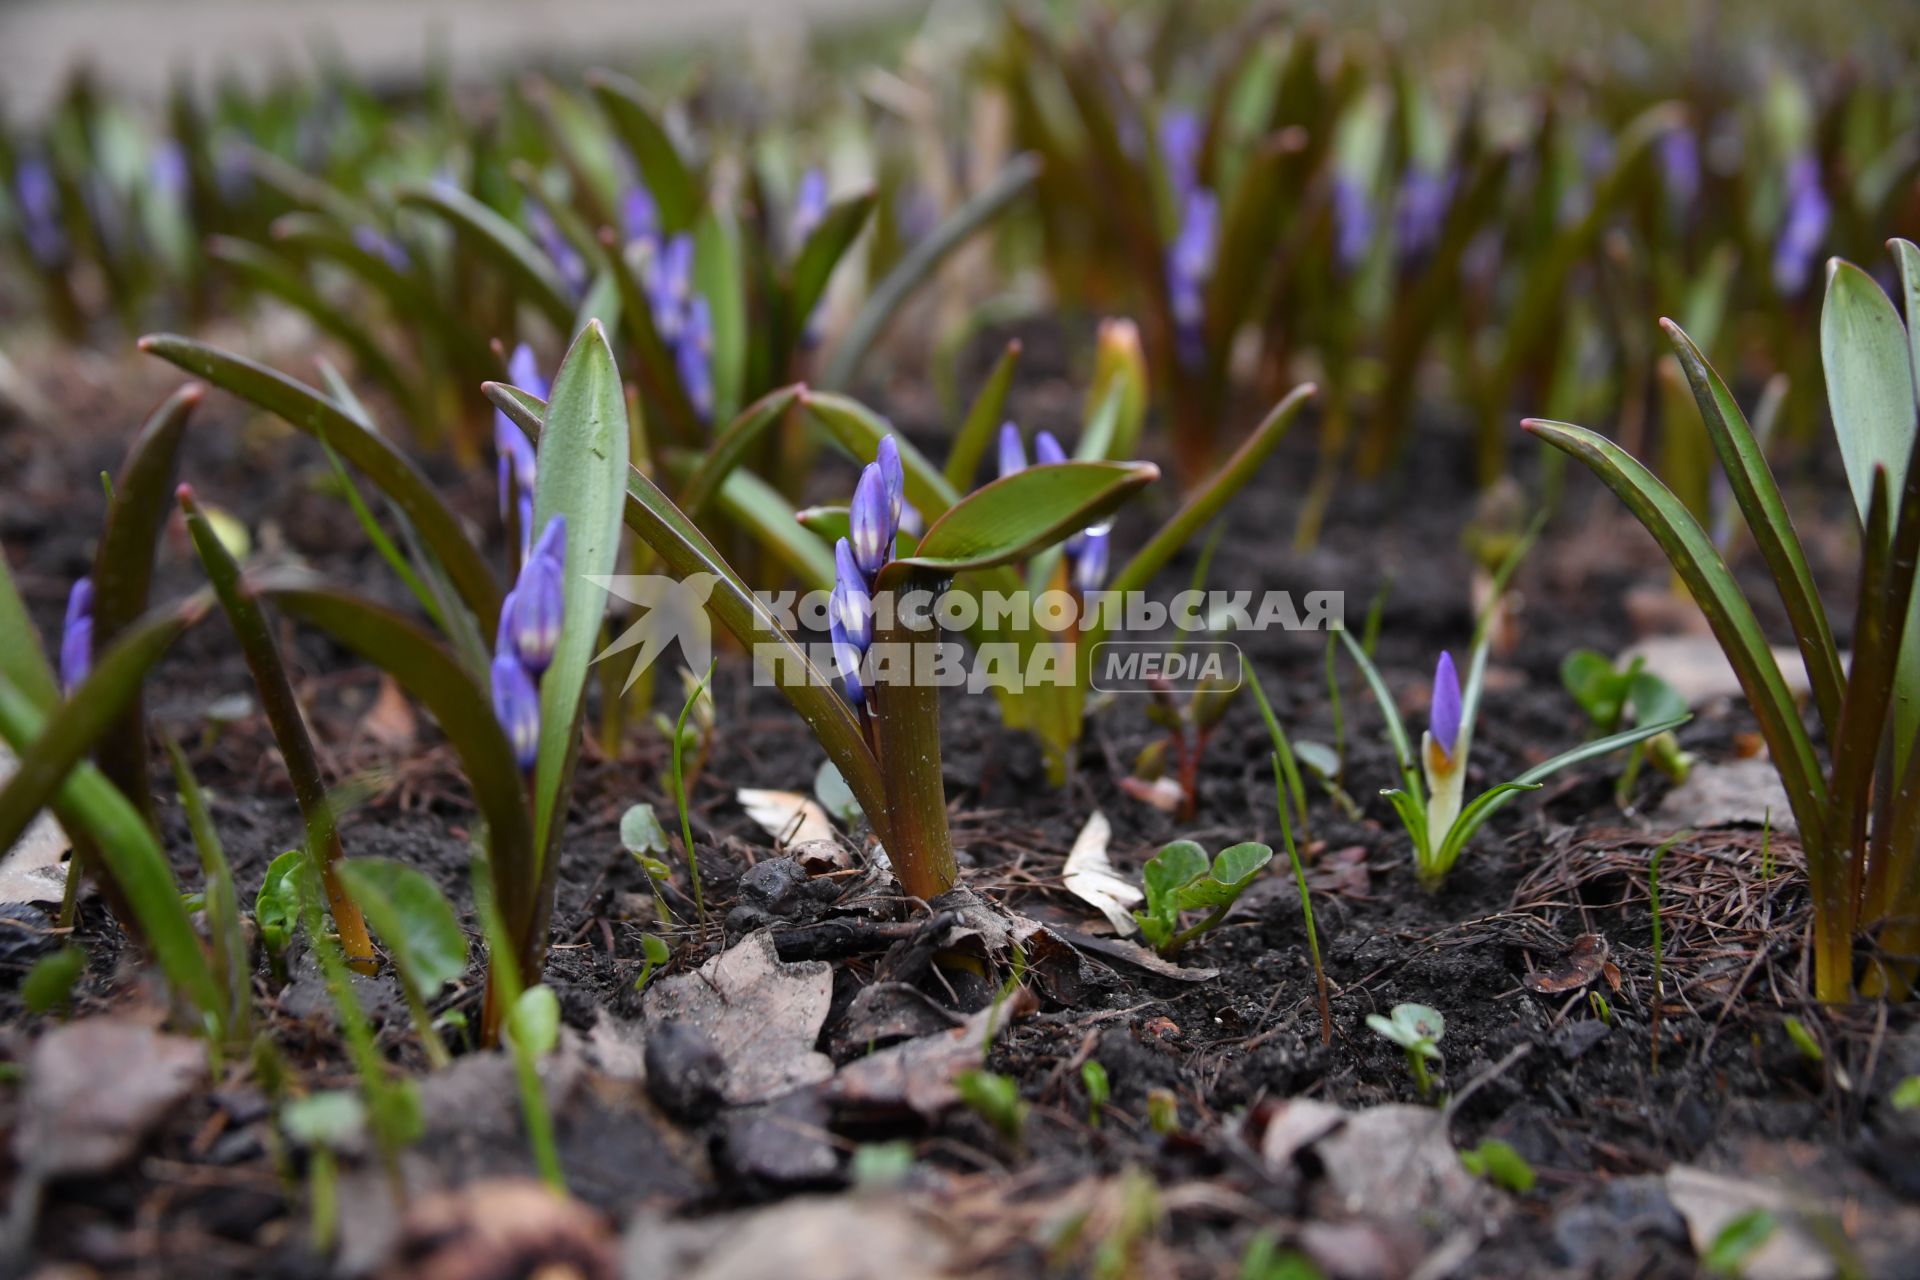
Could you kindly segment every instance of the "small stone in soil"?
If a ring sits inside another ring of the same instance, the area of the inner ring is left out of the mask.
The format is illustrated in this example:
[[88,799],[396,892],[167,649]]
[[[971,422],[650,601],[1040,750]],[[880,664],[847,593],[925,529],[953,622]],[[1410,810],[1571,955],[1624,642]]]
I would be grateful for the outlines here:
[[766,860],[749,869],[738,881],[737,904],[726,917],[727,934],[730,940],[778,922],[790,922],[813,917],[818,909],[837,895],[837,886],[831,881],[815,880],[792,858]]
[[646,1085],[650,1095],[666,1112],[684,1123],[697,1124],[711,1117],[722,1104],[722,1089],[727,1073],[726,1063],[708,1035],[696,1025],[672,1019],[650,1029],[645,1046]]

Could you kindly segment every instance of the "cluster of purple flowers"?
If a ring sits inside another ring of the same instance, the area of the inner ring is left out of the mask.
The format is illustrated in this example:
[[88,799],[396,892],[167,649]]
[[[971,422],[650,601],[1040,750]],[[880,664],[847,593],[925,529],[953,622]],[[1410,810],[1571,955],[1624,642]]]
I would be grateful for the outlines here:
[[835,547],[836,581],[829,600],[829,628],[836,661],[850,702],[857,710],[865,707],[866,695],[859,668],[875,637],[873,592],[880,569],[892,559],[904,507],[904,473],[895,439],[890,435],[881,440],[875,461],[864,467],[849,508],[849,535],[838,540]]
[[554,515],[523,564],[515,585],[502,604],[495,651],[490,672],[494,710],[523,773],[531,771],[537,760],[540,731],[539,683],[557,648],[564,604],[565,516]]
[[68,242],[60,220],[60,198],[57,182],[49,165],[36,155],[20,159],[14,174],[14,200],[22,233],[30,253],[43,268],[56,268],[64,264],[68,253]]
[[84,576],[75,581],[71,589],[64,619],[59,656],[59,678],[63,692],[69,696],[85,680],[91,669],[93,653],[93,608],[94,590],[90,577]]
[[[528,559],[533,521],[533,498],[537,472],[536,455],[525,435],[501,411],[495,410],[495,436],[499,511],[504,522],[511,507],[518,510],[521,538],[521,559]],[[549,397],[549,384],[541,374],[531,349],[523,343],[517,346],[509,360],[508,377],[511,384],[543,400]]]
[[1804,153],[1793,159],[1786,176],[1787,195],[1785,216],[1775,247],[1772,270],[1776,288],[1786,297],[1796,296],[1805,288],[1827,234],[1831,217],[1831,204],[1821,185],[1819,162],[1813,154]]
[[[1069,582],[1074,590],[1084,595],[1103,587],[1108,572],[1110,553],[1110,523],[1088,527],[1069,538],[1064,545]],[[998,440],[998,473],[1003,478],[1023,470],[1029,465],[1020,430],[1013,422],[1002,424]],[[1066,452],[1050,431],[1039,430],[1034,437],[1034,462],[1038,465],[1060,464],[1070,460]]]
[[715,407],[712,368],[712,313],[707,299],[694,291],[695,244],[691,234],[662,235],[657,205],[644,185],[635,181],[622,199],[622,232],[629,253],[637,257],[642,285],[648,298],[657,335],[674,360],[678,377],[691,405],[702,421],[710,421]]

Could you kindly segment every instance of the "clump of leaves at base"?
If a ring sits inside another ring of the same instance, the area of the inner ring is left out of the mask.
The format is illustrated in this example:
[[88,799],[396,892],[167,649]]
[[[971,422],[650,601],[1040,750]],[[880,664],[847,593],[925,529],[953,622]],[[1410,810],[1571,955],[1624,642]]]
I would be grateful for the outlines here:
[[[1271,847],[1248,841],[1228,847],[1210,860],[1204,848],[1192,841],[1176,841],[1166,846],[1144,869],[1146,909],[1133,914],[1146,941],[1163,955],[1174,955],[1187,943],[1217,926],[1233,903],[1272,859]],[[1198,923],[1182,929],[1183,914],[1203,909],[1209,914]]]

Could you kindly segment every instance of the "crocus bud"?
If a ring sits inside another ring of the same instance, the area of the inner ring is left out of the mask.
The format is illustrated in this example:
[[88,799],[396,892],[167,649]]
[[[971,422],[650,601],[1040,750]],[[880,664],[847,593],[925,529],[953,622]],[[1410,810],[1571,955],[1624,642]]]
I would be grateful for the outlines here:
[[62,631],[59,660],[61,686],[69,696],[91,671],[93,642],[93,585],[89,577],[80,577],[71,588]]
[[496,718],[504,731],[519,766],[523,772],[531,772],[537,760],[540,731],[540,703],[538,690],[532,676],[516,656],[509,638],[502,634],[491,664],[491,691]]
[[1025,469],[1027,462],[1024,444],[1018,427],[1012,421],[1002,423],[998,438],[998,475],[1002,478],[1015,474]]
[[892,556],[895,527],[888,498],[886,483],[878,464],[869,464],[862,472],[849,509],[849,538],[854,559],[864,577],[871,579]]
[[1461,688],[1451,654],[1443,651],[1438,660],[1433,685],[1428,736],[1449,761],[1457,749],[1461,729],[1462,703]]
[[[557,648],[564,607],[564,516],[554,516],[538,544],[523,564],[516,584],[503,607],[503,615],[514,652],[532,675],[539,676],[549,665]],[[552,554],[556,538],[559,554]]]
[[1072,553],[1071,578],[1074,589],[1083,595],[1099,590],[1104,586],[1109,570],[1110,548],[1110,526],[1101,525],[1086,529],[1079,539],[1077,549]]
[[865,703],[864,688],[859,675],[859,667],[865,652],[852,643],[837,618],[830,620],[829,632],[837,666],[845,687],[848,700],[856,709]]
[[1068,461],[1068,455],[1055,437],[1049,431],[1041,430],[1036,435],[1034,442],[1034,456],[1036,464],[1043,465],[1064,463]]
[[890,433],[882,439],[877,450],[876,462],[880,469],[886,488],[890,511],[890,520],[896,527],[901,523],[904,501],[904,472],[897,443]]
[[873,602],[867,587],[865,576],[859,568],[847,539],[842,537],[835,545],[836,583],[830,595],[829,607],[831,620],[839,626],[845,639],[863,652],[871,645],[873,632]]

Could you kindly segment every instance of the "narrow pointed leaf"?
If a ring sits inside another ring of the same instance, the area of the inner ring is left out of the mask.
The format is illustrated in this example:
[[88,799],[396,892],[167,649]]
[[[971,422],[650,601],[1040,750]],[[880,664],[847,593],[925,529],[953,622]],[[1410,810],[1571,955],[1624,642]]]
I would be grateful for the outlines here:
[[1010,340],[977,394],[949,449],[944,476],[950,486],[957,492],[970,488],[975,480],[981,460],[1005,418],[1005,405],[1022,348],[1018,339]]
[[830,205],[799,251],[791,270],[788,301],[790,330],[796,335],[803,329],[826,290],[834,270],[864,228],[877,202],[877,195],[870,190],[837,200]]
[[693,173],[637,84],[622,74],[597,70],[588,75],[588,85],[635,162],[659,210],[663,231],[670,234],[689,229],[698,215],[702,200]]
[[434,213],[457,228],[463,242],[478,250],[512,280],[518,294],[545,314],[551,323],[563,329],[569,327],[573,310],[569,289],[558,268],[525,232],[494,210],[449,183],[404,184],[394,193],[401,204]]
[[708,301],[711,323],[711,375],[713,380],[715,421],[729,421],[739,409],[747,372],[748,332],[746,269],[740,227],[730,208],[717,203],[703,214],[695,230],[695,290]]
[[746,408],[715,439],[698,467],[689,477],[679,493],[681,507],[691,520],[698,520],[709,501],[767,431],[781,420],[798,399],[803,388],[797,385],[774,390]]
[[894,436],[902,462],[907,500],[930,522],[935,521],[960,499],[956,487],[914,446],[885,419],[857,400],[837,393],[803,390],[802,403],[859,464],[874,461],[881,439],[890,434]]
[[928,528],[914,555],[898,562],[943,573],[983,569],[1022,560],[1097,522],[1158,477],[1158,469],[1149,463],[1070,462],[1032,466],[983,486],[954,505]]

